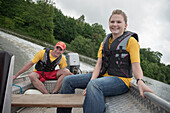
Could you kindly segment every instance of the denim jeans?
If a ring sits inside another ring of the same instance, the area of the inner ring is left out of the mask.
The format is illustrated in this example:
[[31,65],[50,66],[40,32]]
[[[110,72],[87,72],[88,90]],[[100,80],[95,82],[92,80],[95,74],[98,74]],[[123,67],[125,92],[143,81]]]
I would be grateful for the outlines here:
[[[100,77],[96,79],[94,79],[90,81],[92,74],[81,74],[77,75],[74,75],[66,76],[63,81],[63,83],[60,94],[72,94],[74,93],[76,88],[80,88],[83,89],[87,88],[86,93],[86,94],[83,106],[83,112],[86,113],[104,113],[105,107],[104,97],[118,95],[122,94],[128,91],[128,87],[126,85],[122,80],[117,77],[110,76],[104,77]],[[57,108],[57,113],[71,113],[71,108]]]

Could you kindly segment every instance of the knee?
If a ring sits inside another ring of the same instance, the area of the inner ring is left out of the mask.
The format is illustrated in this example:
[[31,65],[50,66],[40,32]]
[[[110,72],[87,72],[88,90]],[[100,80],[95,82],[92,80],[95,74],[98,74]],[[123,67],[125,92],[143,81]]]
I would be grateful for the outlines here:
[[63,82],[63,84],[69,84],[70,82],[69,83],[70,79],[69,81],[69,76],[65,76],[67,77],[64,77]]
[[98,85],[96,84],[94,80],[92,80],[88,83],[87,88],[87,90],[91,92],[96,91],[94,90],[99,89]]
[[62,88],[65,88],[70,86],[71,85],[70,81],[69,76],[65,76],[67,77],[64,77],[62,85]]
[[75,79],[73,75],[69,75],[71,76],[65,76],[63,80],[63,85],[66,86],[72,86],[74,83],[74,79]]
[[34,75],[30,74],[27,76],[31,79],[34,77],[32,76]]
[[68,69],[64,69],[62,73],[63,73],[63,75],[67,76],[68,75],[72,75],[72,74]]
[[35,80],[36,79],[36,75],[35,75],[32,73],[31,73],[27,76],[31,79],[29,80]]

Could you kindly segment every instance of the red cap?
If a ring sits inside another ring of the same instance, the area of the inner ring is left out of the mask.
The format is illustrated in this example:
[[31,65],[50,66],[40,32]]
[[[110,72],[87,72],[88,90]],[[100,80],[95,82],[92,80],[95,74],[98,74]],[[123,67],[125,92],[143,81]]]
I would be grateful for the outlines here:
[[64,51],[66,48],[66,47],[65,43],[60,41],[60,43],[59,41],[56,45],[56,48],[58,46],[62,48]]

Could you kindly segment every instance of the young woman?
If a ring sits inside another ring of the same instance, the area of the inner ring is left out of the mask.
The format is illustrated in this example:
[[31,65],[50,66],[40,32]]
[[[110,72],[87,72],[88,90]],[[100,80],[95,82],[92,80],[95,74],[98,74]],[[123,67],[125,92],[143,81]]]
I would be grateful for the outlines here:
[[[125,13],[123,11],[119,10],[114,10],[111,15],[109,21],[109,26],[111,33],[107,35],[101,44],[101,45],[98,52],[98,58],[97,63],[92,74],[84,74],[69,76],[65,77],[63,83],[61,90],[61,94],[67,94],[74,93],[75,88],[83,88],[85,89],[83,95],[85,95],[85,98],[83,108],[83,112],[86,113],[104,113],[105,108],[104,97],[109,96],[113,96],[122,94],[128,91],[129,87],[129,84],[132,78],[132,73],[137,81],[138,87],[141,95],[144,99],[144,94],[143,94],[145,91],[152,92],[149,87],[146,86],[143,81],[143,73],[140,64],[140,48],[138,42],[138,38],[137,34],[129,31],[126,31],[127,23],[127,17]],[[58,108],[56,113],[67,113],[71,112],[71,108],[69,109]]]

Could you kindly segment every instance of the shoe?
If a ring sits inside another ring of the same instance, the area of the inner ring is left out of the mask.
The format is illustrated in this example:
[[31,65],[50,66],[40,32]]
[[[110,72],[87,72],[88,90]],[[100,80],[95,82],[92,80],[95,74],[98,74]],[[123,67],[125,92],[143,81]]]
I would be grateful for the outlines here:
[[54,94],[58,94],[60,92],[54,92]]

